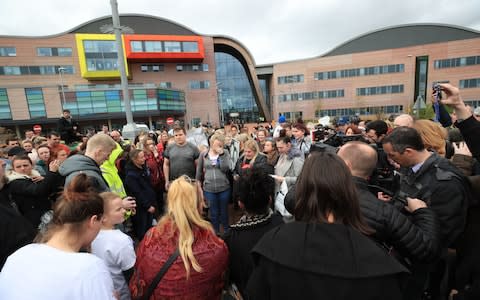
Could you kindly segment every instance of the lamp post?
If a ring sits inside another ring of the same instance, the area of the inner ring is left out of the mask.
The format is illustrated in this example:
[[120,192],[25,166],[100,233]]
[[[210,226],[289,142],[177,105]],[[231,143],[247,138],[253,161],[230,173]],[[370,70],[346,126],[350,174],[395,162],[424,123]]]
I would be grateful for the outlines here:
[[221,127],[223,127],[225,125],[223,105],[223,101],[221,95],[222,89],[218,88],[217,91],[218,91],[219,99],[220,112],[221,116],[220,114],[221,120]]
[[215,84],[218,96],[218,99],[220,111],[220,118],[221,126],[222,128],[225,124],[224,115],[223,105],[222,94],[222,89],[220,88],[223,83],[221,82],[216,82]]
[[62,102],[62,110],[65,109],[65,96],[64,87],[63,76],[62,76],[66,69],[63,67],[59,67],[58,70],[58,74],[59,72],[61,86]]

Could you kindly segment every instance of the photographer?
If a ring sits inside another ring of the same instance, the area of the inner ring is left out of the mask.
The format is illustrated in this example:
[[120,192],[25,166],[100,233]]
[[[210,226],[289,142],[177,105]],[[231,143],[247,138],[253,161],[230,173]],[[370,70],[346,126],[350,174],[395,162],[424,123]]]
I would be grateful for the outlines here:
[[[439,236],[441,251],[442,251],[440,260],[433,264],[427,265],[417,265],[413,272],[415,276],[409,282],[407,290],[411,299],[418,299],[422,293],[426,292],[434,299],[440,298],[445,295],[446,291],[441,289],[441,282],[446,272],[446,260],[447,248],[455,248],[455,243],[463,231],[465,225],[468,202],[468,196],[469,188],[463,174],[451,164],[448,160],[426,150],[420,134],[415,129],[406,127],[398,127],[383,139],[383,148],[388,157],[407,170],[407,175],[402,177],[400,190],[410,190],[413,185],[418,191],[414,196],[425,201],[430,208],[435,212],[439,220],[440,230]],[[428,286],[425,291],[424,286]]]
[[349,168],[358,192],[361,212],[369,226],[376,230],[373,236],[376,241],[389,248],[393,246],[394,250],[400,253],[401,257],[397,257],[406,264],[431,261],[436,259],[438,255],[438,221],[433,212],[423,201],[416,199],[408,198],[405,208],[408,212],[408,216],[403,214],[394,206],[389,203],[378,200],[369,190],[367,180],[375,168],[377,159],[377,153],[373,148],[362,142],[349,142],[340,148],[338,152],[338,156],[343,159]]
[[388,190],[395,192],[394,173],[394,168],[388,160],[387,154],[384,151],[382,142],[387,134],[388,130],[388,126],[386,122],[381,120],[377,120],[368,123],[366,127],[366,132],[365,137],[372,146],[376,148],[378,159],[376,168],[370,180],[371,184],[380,186]]

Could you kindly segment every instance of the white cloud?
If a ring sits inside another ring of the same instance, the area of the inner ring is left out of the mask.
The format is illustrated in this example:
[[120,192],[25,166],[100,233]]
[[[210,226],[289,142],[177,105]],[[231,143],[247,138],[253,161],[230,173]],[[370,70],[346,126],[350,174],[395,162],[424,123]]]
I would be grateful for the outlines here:
[[[455,2],[440,0],[405,0],[401,1],[369,0],[360,1],[348,0],[207,0],[200,1],[192,0],[163,1],[152,0],[117,0],[120,13],[142,13],[166,18],[184,25],[199,33],[211,35],[218,34],[231,36],[244,44],[253,55],[257,64],[265,64],[273,62],[298,59],[317,56],[330,50],[342,43],[361,34],[386,27],[409,23],[443,23],[467,27],[480,30],[480,10],[477,0],[460,0]],[[111,14],[110,0],[84,0],[80,1],[66,0],[18,0],[16,1],[3,1],[0,5],[0,35],[25,35],[29,36],[54,34],[66,31],[92,19]]]

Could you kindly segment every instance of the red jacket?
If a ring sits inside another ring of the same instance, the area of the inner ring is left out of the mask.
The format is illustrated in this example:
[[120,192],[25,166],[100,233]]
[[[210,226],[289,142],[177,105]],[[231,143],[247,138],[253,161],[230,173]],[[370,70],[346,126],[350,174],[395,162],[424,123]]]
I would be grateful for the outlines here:
[[[220,299],[224,283],[224,277],[228,262],[228,250],[223,240],[217,237],[213,231],[194,228],[194,235],[193,254],[202,268],[202,272],[197,272],[190,266],[190,276],[187,281],[185,268],[181,256],[177,258],[159,283],[150,299]],[[178,231],[173,221],[169,220],[149,229],[137,250],[137,259],[134,273],[130,281],[129,287],[133,297],[146,292],[148,286],[166,261],[178,246]]]

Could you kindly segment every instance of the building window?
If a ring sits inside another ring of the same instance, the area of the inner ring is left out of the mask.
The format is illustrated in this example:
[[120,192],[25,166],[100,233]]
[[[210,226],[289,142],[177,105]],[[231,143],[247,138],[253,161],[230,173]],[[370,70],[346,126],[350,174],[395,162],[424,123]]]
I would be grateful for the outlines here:
[[181,43],[176,41],[165,41],[164,44],[165,49],[164,52],[182,52],[181,47]]
[[37,56],[64,56],[62,57],[72,56],[72,48],[59,48],[53,47],[55,48],[42,47],[38,47],[37,50]]
[[363,116],[367,115],[388,114],[399,114],[403,113],[403,105],[391,105],[389,106],[370,107],[350,108],[340,108],[323,110],[319,110],[315,111],[315,118],[320,118],[325,116],[336,117],[346,116],[363,115]]
[[437,60],[434,61],[434,68],[438,69],[447,68],[461,67],[475,65],[479,65],[480,63],[480,56],[470,56],[468,57],[462,57],[445,59]]
[[190,85],[190,89],[208,89],[210,86],[210,81],[207,80],[203,81],[192,80],[189,84]]
[[170,82],[160,82],[159,85],[160,88],[172,88],[172,83]]
[[14,47],[0,47],[0,56],[7,56],[12,57],[16,56],[16,48]]
[[114,41],[83,40],[84,45],[86,61],[88,71],[105,71],[118,70],[118,61],[117,63],[118,56],[116,48],[115,41]]
[[8,90],[4,88],[0,88],[0,119],[12,119],[8,96],[7,91]]
[[7,66],[0,66],[0,75],[51,75],[58,74],[62,68],[62,74],[74,74],[74,68],[70,64],[65,66]]
[[42,88],[25,88],[25,92],[28,106],[31,118],[44,117],[46,117],[46,113],[44,100]]
[[357,88],[356,91],[356,95],[359,96],[379,95],[384,94],[390,94],[403,93],[404,91],[404,85],[392,85],[390,86],[381,86],[375,87]]
[[286,119],[292,122],[293,122],[299,119],[302,119],[303,113],[304,112],[298,111],[296,112],[285,112],[279,113],[279,117],[281,115],[285,116]]
[[468,79],[460,80],[459,83],[459,87],[462,88],[476,88],[480,87],[480,78],[475,78],[473,79]]
[[192,72],[196,72],[200,71],[207,72],[209,69],[208,64],[177,64],[176,68],[178,72],[179,71]]
[[20,67],[16,66],[3,66],[5,67],[0,67],[0,75],[21,75],[21,72]]
[[142,41],[131,41],[130,43],[132,53],[133,52],[144,52],[143,48]]
[[334,71],[316,72],[314,74],[314,80],[326,80],[340,78],[357,77],[362,76],[377,75],[393,73],[400,73],[404,72],[404,64],[395,64],[389,65],[367,67],[351,69],[347,69]]
[[145,64],[141,65],[141,71],[144,72],[157,72],[164,71],[164,65],[162,64]]
[[145,51],[143,52],[163,52],[162,42],[160,41],[145,41],[144,44],[145,48],[144,46]]
[[195,52],[193,53],[199,52],[198,42],[191,42],[169,41],[131,41],[130,44],[132,52],[147,52],[151,53],[172,52]]
[[304,82],[304,75],[302,74],[298,74],[298,75],[280,76],[277,79],[278,84],[299,83],[302,82]]
[[182,46],[183,50],[182,52],[197,52],[199,51],[198,47],[198,43],[196,42],[182,42]]
[[328,90],[324,91],[304,92],[296,93],[279,95],[278,98],[278,102],[283,102],[298,101],[318,99],[335,98],[340,98],[344,97],[344,91],[345,90],[342,89],[338,90]]

